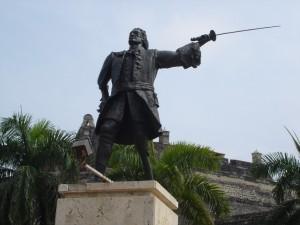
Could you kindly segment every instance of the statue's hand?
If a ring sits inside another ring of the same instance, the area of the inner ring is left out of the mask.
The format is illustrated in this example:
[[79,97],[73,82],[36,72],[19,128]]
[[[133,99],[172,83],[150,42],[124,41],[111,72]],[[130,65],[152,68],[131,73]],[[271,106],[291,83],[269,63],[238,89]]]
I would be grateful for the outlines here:
[[198,47],[194,48],[191,56],[192,66],[194,68],[195,68],[201,64],[201,52],[199,47],[197,48]]
[[198,43],[199,42],[192,42],[188,44],[176,50],[176,51],[179,55],[182,65],[185,69],[190,67],[194,67],[195,68],[200,65],[201,61],[201,54],[200,47]]

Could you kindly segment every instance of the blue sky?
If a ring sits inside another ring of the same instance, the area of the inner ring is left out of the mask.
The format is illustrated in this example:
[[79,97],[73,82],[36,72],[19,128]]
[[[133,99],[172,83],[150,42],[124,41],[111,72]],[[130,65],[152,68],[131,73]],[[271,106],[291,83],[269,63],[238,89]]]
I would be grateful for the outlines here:
[[218,33],[233,30],[281,24],[280,28],[222,36],[218,37],[216,42],[211,42],[202,47],[202,65],[196,69],[173,68],[159,71],[155,86],[160,102],[159,112],[163,126],[171,132],[171,142],[184,141],[209,146],[231,158],[251,161],[251,152],[257,150],[263,153],[278,151],[295,153],[293,143],[284,128],[286,126],[300,135],[300,106],[299,101],[300,67],[299,62],[300,43],[300,2],[296,1],[259,0],[245,1],[130,1],[32,1],[8,1],[0,0],[0,85],[0,117],[6,117],[20,110],[33,115],[35,119],[49,118],[58,128],[70,131],[77,131],[81,123],[84,114],[89,113],[97,118],[96,110],[101,97],[96,81],[104,59],[110,52],[127,49],[128,32],[135,27],[141,27],[147,31],[150,47],[162,50],[174,50],[189,42],[190,37],[208,33],[212,28]]

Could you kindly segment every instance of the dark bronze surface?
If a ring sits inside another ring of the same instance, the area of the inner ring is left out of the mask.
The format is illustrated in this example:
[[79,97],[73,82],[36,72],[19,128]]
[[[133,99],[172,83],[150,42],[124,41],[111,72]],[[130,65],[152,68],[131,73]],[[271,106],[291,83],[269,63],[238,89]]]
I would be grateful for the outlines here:
[[[126,144],[134,144],[140,155],[143,164],[145,175],[145,179],[153,179],[153,176],[148,157],[147,142],[159,136],[161,132],[161,126],[158,111],[159,103],[153,86],[157,73],[159,69],[181,66],[185,68],[193,67],[195,68],[200,65],[201,57],[200,46],[206,43],[208,39],[215,40],[215,34],[212,30],[209,35],[201,35],[202,39],[179,48],[175,51],[163,51],[152,49],[148,49],[149,45],[145,31],[139,28],[134,28],[129,35],[129,50],[118,52],[113,52],[107,56],[100,72],[98,80],[98,84],[102,94],[101,102],[99,108],[99,115],[96,126],[96,133],[99,139],[99,143],[96,156],[96,169],[103,173],[105,172],[107,162],[111,154],[113,143]],[[109,94],[108,85],[109,80],[112,84],[111,94]]]

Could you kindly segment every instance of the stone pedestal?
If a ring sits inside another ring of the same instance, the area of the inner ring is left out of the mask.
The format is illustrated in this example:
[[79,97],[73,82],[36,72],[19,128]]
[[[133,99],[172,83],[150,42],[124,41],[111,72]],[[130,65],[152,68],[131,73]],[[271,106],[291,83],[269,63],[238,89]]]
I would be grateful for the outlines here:
[[62,197],[58,199],[57,206],[55,225],[178,225],[178,216],[172,211],[177,209],[178,205],[176,199],[172,196],[156,181],[141,181],[137,182],[125,182],[103,183],[71,184],[60,184],[59,191]]

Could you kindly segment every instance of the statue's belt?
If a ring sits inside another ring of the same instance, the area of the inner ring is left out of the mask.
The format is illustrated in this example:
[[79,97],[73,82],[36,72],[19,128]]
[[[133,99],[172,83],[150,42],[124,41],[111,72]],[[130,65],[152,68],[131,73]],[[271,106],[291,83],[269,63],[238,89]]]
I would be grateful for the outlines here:
[[152,84],[144,82],[134,82],[130,83],[119,83],[115,85],[113,85],[113,92],[125,91],[136,90],[145,90],[154,91],[154,88]]

